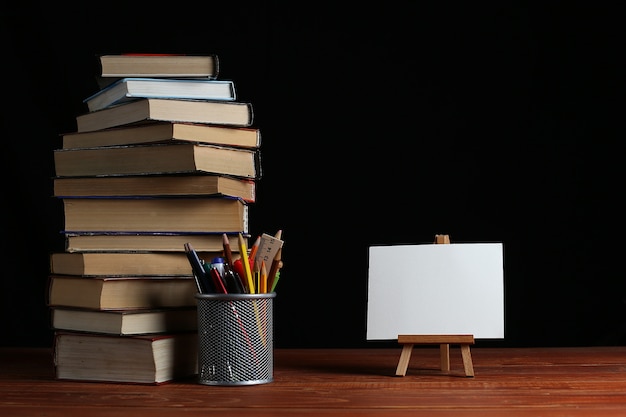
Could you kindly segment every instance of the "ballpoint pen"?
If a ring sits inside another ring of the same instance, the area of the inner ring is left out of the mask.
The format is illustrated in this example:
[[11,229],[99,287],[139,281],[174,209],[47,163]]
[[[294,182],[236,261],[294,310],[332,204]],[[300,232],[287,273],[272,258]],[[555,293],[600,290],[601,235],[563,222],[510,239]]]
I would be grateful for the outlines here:
[[241,282],[244,289],[243,293],[250,293],[250,289],[248,287],[248,281],[247,281],[245,272],[243,267],[243,263],[241,258],[239,258],[234,261],[233,270],[235,274],[239,277]]
[[211,278],[215,289],[217,293],[223,294],[227,294],[228,292],[225,286],[222,278],[219,271],[214,265],[204,264],[204,268]]
[[188,259],[191,265],[197,288],[200,293],[208,293],[214,290],[208,275],[204,268],[203,263],[190,243],[185,243],[184,248]]

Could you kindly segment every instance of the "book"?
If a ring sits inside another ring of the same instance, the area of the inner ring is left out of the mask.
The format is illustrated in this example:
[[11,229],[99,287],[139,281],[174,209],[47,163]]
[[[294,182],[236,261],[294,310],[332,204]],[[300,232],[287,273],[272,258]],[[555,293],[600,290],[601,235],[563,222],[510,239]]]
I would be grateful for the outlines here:
[[261,143],[261,136],[260,129],[251,127],[238,127],[215,125],[167,122],[152,122],[136,125],[124,126],[86,132],[71,132],[62,134],[62,147],[66,149],[75,148],[83,148],[107,146],[175,142],[184,141],[247,148],[259,148]]
[[172,54],[104,54],[97,57],[101,77],[181,77],[216,78],[219,74],[219,59],[216,54],[200,55]]
[[137,310],[101,310],[59,307],[50,307],[52,329],[61,330],[111,334],[123,336],[130,335],[164,333],[197,331],[197,309],[189,307],[180,308]]
[[197,333],[177,333],[146,336],[142,335],[121,337],[113,335],[58,331],[54,336],[53,357],[56,379],[72,380],[145,384],[156,385],[197,374],[198,352],[198,340]]
[[76,275],[66,275],[50,274],[48,287],[47,304],[51,307],[68,307],[100,310],[176,308],[197,306],[195,296],[198,292],[195,279],[189,276],[128,276],[124,277],[112,276],[89,277]]
[[89,111],[95,111],[126,102],[143,98],[196,99],[201,100],[236,100],[236,92],[234,82],[227,80],[195,79],[144,78],[129,77],[119,79],[83,100]]
[[62,177],[53,179],[53,193],[55,197],[110,197],[133,196],[226,196],[240,198],[249,203],[253,203],[255,199],[256,183],[252,180],[242,179],[216,175],[144,175],[140,176]]
[[243,200],[224,197],[188,198],[149,197],[147,198],[63,198],[65,233],[95,232],[172,233],[240,233],[248,234],[248,206]]
[[[50,254],[50,270],[52,274],[65,274],[70,275],[93,276],[191,276],[193,272],[185,252],[85,252],[55,252]],[[221,251],[198,253],[199,257],[210,263],[211,259],[222,256]]]
[[159,174],[194,173],[204,173],[226,175],[254,179],[260,176],[261,172],[259,152],[252,150],[201,144],[183,143],[181,144],[161,144],[105,147],[74,149],[55,149],[54,154],[55,174],[60,177]]
[[[190,243],[197,252],[218,252],[223,250],[223,239],[221,233],[201,234],[160,234],[96,233],[77,234],[69,233],[65,235],[65,247],[67,252],[101,252],[106,251],[111,252],[138,251],[171,252],[184,251],[184,243]],[[231,249],[233,253],[233,259],[238,259],[239,246],[234,244]],[[230,240],[239,238],[235,233],[228,236]],[[248,246],[248,235],[244,239],[244,243]]]
[[251,126],[253,122],[253,110],[251,104],[246,102],[210,100],[190,100],[174,99],[144,98],[95,111],[81,114],[75,117],[78,132],[91,131],[149,121],[159,121],[182,122],[215,124],[245,127]]

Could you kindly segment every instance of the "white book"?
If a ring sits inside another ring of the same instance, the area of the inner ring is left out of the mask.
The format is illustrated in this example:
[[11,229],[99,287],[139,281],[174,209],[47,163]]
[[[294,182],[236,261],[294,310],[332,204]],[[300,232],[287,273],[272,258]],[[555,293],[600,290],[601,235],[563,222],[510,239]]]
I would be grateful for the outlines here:
[[223,100],[232,101],[236,99],[236,93],[233,81],[225,80],[199,79],[143,78],[128,77],[120,79],[82,101],[88,106],[89,111],[94,111],[125,102],[142,98],[161,98],[199,100]]

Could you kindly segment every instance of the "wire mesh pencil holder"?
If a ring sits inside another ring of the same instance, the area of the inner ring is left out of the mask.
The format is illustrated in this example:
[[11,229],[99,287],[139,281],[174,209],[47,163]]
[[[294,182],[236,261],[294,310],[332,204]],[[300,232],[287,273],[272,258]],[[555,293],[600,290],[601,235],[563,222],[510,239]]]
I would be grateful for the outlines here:
[[276,293],[263,293],[261,294],[196,294],[198,313],[198,356],[198,383],[206,385],[251,385],[273,382],[273,303]]

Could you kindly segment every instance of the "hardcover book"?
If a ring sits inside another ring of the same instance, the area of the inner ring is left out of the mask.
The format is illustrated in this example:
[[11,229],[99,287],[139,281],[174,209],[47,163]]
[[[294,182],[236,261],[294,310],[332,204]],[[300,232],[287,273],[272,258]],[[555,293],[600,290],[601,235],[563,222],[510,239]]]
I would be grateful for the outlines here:
[[161,144],[88,148],[80,149],[58,149],[54,151],[55,174],[59,177],[94,176],[161,174],[196,173],[205,173],[232,176],[253,179],[261,176],[260,154],[255,150],[186,143],[179,144]]
[[197,331],[197,309],[189,307],[161,309],[109,310],[102,310],[61,307],[51,307],[51,325],[53,329],[71,331],[111,334],[123,336],[132,335]]
[[197,333],[178,333],[147,336],[143,335],[122,337],[113,335],[58,331],[54,336],[54,359],[55,375],[56,379],[104,382],[116,382],[146,384],[160,384],[180,378],[189,377],[197,374],[198,352],[198,342]]
[[74,275],[64,275],[50,274],[49,279],[48,306],[53,307],[70,307],[102,310],[175,308],[196,306],[195,295],[199,292],[194,278],[190,276],[183,277],[179,276],[128,276],[124,277],[110,276],[89,277]]
[[[85,233],[81,234],[67,233],[65,236],[67,252],[113,252],[136,251],[171,252],[184,252],[184,243],[190,243],[197,252],[218,252],[223,250],[223,239],[221,233],[205,233],[185,234],[163,233],[155,234],[145,233],[141,234],[133,233]],[[239,245],[233,245],[231,249],[233,253],[233,259],[238,259]],[[230,240],[237,239],[238,234],[232,234],[228,236]],[[248,248],[248,235],[243,241]]]
[[105,77],[182,77],[217,78],[219,71],[219,60],[217,54],[199,55],[173,54],[107,54],[98,56],[98,61],[100,68],[100,76]]
[[248,234],[248,205],[242,200],[223,197],[191,198],[158,198],[63,198],[65,229],[66,233],[98,232],[167,233],[240,233]]
[[91,131],[149,121],[160,121],[216,124],[243,127],[251,126],[253,122],[253,111],[250,103],[231,101],[207,100],[190,100],[174,99],[144,98],[76,116],[77,132]]
[[[84,252],[55,252],[50,254],[50,270],[52,274],[76,275],[85,276],[168,276],[192,276],[193,272],[185,252]],[[219,250],[215,252],[202,252],[197,254],[200,258],[210,263],[213,258],[223,256]]]
[[169,122],[165,121],[118,127],[86,132],[74,132],[62,134],[62,145],[63,149],[78,148],[85,148],[105,146],[126,145],[174,142],[193,142],[226,146],[250,148],[259,148],[261,143],[261,136],[260,129],[251,127],[237,127],[217,125]]
[[83,100],[91,112],[126,102],[143,98],[189,99],[206,100],[224,100],[231,101],[236,99],[236,94],[234,82],[225,80],[195,79],[144,78],[122,78],[107,86]]
[[55,197],[111,197],[134,196],[224,196],[240,198],[252,204],[255,200],[256,183],[252,180],[243,179],[214,175],[201,175],[157,175],[123,176],[77,177],[59,177],[53,179],[53,192]]

